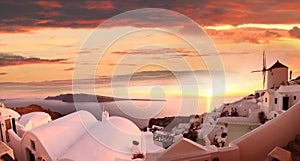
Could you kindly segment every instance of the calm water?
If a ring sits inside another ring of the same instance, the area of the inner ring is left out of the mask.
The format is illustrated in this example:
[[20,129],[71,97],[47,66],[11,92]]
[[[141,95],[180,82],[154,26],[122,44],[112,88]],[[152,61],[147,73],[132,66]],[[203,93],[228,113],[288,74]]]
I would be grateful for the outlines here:
[[[63,114],[67,114],[73,112],[77,110],[85,110],[89,111],[94,114],[97,119],[101,119],[101,109],[105,109],[113,116],[119,116],[127,118],[132,121],[140,127],[144,127],[148,125],[149,119],[158,117],[175,116],[187,116],[193,114],[200,114],[208,111],[212,108],[220,106],[224,100],[202,98],[190,97],[186,97],[182,98],[178,97],[167,98],[167,101],[120,101],[100,103],[88,102],[82,102],[74,104],[72,103],[68,103],[56,100],[45,100],[37,98],[35,99],[12,99],[1,101],[8,107],[22,107],[27,106],[32,104],[36,104],[48,109],[59,112]],[[226,102],[235,100],[238,98],[229,98],[225,99]]]

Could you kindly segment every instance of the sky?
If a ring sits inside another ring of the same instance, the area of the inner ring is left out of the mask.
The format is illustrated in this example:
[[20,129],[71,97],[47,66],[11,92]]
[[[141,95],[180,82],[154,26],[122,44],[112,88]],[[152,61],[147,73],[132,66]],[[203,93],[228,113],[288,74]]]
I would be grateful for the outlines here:
[[[60,1],[0,1],[0,99],[13,98],[43,97],[65,93],[93,93],[103,95],[140,98],[184,95],[202,97],[209,97],[217,95],[232,96],[242,96],[250,94],[255,90],[262,89],[262,75],[250,71],[262,69],[262,52],[266,52],[268,68],[278,60],[287,66],[293,71],[293,79],[300,75],[300,3],[296,0],[283,1],[279,0],[268,1],[252,0],[217,1],[209,0],[205,1],[191,0],[182,1],[176,0],[150,1],[146,0],[110,1],[76,1],[72,0]],[[201,52],[194,45],[200,44]],[[212,53],[207,51],[213,48],[211,44],[215,47]]]

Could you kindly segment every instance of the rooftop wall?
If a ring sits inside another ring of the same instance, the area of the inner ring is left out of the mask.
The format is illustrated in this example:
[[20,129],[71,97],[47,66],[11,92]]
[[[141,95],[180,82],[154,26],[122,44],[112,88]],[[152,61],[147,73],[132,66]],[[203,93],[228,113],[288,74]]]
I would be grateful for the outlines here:
[[11,141],[7,144],[13,149],[15,157],[17,159],[18,159],[22,158],[21,145],[21,138],[11,129],[8,131],[10,140]]
[[187,155],[175,158],[163,160],[160,161],[211,161],[215,158],[217,158],[221,161],[239,161],[239,151],[237,147],[224,147],[226,148],[221,148],[214,152],[198,153],[198,155],[194,153],[192,153],[189,155]]
[[293,140],[296,135],[300,133],[300,123],[299,125],[300,119],[299,115],[300,113],[300,104],[298,103],[287,111],[276,118],[262,125],[255,130],[230,143],[238,146],[240,153],[240,161],[263,161],[267,158],[267,154],[276,146],[286,146],[289,141]]

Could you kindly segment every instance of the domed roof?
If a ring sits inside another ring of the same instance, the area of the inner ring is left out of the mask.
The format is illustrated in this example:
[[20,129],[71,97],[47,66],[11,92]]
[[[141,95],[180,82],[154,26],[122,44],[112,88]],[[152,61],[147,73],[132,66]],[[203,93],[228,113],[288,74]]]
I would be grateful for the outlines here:
[[118,128],[118,129],[123,131],[124,132],[132,134],[140,134],[141,132],[140,130],[134,123],[127,119],[122,117],[112,116],[113,117],[109,117],[108,121],[116,128]]
[[22,116],[19,121],[20,123],[28,120],[37,121],[42,120],[51,116],[47,113],[43,112],[33,112],[26,114],[22,115]]
[[20,114],[15,111],[11,109],[5,108],[0,108],[0,116],[3,117],[8,117],[19,118],[20,116]]
[[22,115],[22,117],[20,118],[18,122],[23,125],[25,129],[30,130],[27,128],[32,128],[32,124],[38,123],[41,122],[45,122],[45,123],[52,120],[51,119],[51,118],[49,114],[44,112],[33,112],[26,114]]

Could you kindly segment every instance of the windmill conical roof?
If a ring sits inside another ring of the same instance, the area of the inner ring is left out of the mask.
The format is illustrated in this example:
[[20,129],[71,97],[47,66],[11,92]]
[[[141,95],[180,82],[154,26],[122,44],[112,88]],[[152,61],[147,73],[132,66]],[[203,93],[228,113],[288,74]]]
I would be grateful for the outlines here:
[[274,65],[267,69],[268,70],[269,70],[277,68],[288,68],[288,67],[281,63],[277,60],[277,61]]

